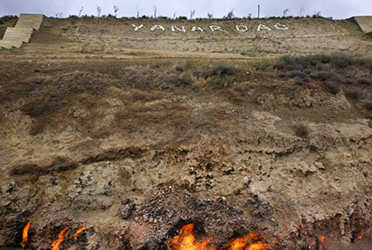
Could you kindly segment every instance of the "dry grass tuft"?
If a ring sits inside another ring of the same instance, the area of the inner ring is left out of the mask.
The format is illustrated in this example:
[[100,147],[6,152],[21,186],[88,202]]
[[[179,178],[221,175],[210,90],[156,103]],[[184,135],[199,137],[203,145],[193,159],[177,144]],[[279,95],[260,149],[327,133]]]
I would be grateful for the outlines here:
[[309,134],[309,130],[307,126],[303,124],[299,124],[294,127],[296,136],[303,138],[307,138]]

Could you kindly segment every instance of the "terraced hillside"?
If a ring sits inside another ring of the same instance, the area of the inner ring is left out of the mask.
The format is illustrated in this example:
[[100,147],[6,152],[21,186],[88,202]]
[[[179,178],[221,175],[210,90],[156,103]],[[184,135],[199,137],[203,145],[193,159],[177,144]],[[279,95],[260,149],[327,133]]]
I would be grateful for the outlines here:
[[[306,19],[218,20],[169,20],[86,18],[53,19],[47,17],[40,29],[21,49],[0,49],[0,249],[154,249],[228,249],[353,249],[370,250],[372,241],[372,78],[371,37],[365,34],[351,20]],[[16,20],[10,19],[1,24],[1,31]]]

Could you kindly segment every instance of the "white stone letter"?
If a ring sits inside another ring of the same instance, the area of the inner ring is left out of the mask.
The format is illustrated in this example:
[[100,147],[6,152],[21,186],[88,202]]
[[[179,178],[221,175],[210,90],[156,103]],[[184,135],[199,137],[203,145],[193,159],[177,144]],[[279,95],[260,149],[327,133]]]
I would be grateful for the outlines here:
[[278,30],[288,30],[288,27],[285,25],[278,23],[273,26]]
[[204,31],[201,27],[197,27],[195,26],[190,30],[193,31],[199,31],[203,32]]
[[264,30],[271,30],[268,26],[261,24],[260,24],[257,29],[257,31]]
[[177,31],[186,32],[185,28],[183,25],[182,28],[178,28],[177,26],[172,25],[171,28],[172,32],[175,32],[177,29]]
[[248,31],[248,27],[245,25],[236,25],[236,29],[240,32],[244,32]]
[[164,32],[165,28],[161,25],[154,25],[151,29],[151,31],[158,30],[163,30]]
[[221,27],[216,25],[211,25],[210,28],[212,32],[215,31],[222,31]]
[[132,24],[132,27],[134,27],[134,31],[137,31],[143,27],[142,23],[140,26],[136,26],[135,24]]

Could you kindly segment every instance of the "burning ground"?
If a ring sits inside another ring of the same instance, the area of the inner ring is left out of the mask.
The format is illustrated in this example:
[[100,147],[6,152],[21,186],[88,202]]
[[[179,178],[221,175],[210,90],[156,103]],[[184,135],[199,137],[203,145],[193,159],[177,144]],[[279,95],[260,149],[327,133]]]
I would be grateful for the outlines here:
[[372,94],[372,59],[338,54],[330,56],[283,57],[275,61],[231,62],[179,60],[153,60],[149,62],[104,59],[65,61],[60,59],[41,61],[2,59],[0,72],[0,135],[1,179],[0,200],[0,247],[6,249],[87,249],[371,249],[372,171]]

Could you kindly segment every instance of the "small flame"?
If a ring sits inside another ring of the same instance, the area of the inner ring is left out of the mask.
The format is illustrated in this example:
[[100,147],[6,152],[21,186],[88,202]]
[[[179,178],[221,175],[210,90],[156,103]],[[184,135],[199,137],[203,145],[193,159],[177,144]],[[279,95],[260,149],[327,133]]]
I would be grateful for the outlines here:
[[270,247],[272,246],[270,244],[266,244],[259,242],[256,243],[254,243],[248,246],[249,247],[245,249],[248,250],[266,250]]
[[[208,247],[210,243],[210,239],[204,240],[199,241],[201,242],[195,242],[194,229],[194,224],[192,223],[184,226],[179,234],[172,239],[168,242],[168,246],[170,250],[217,250],[217,247]],[[267,250],[271,248],[273,244],[262,243],[263,237],[259,233],[255,232],[251,232],[246,236],[239,238],[234,239],[229,242],[223,249],[234,250]]]
[[20,244],[23,248],[27,245],[28,241],[28,233],[31,223],[31,222],[30,220],[24,228],[23,231],[23,239],[21,243]]
[[50,250],[59,250],[59,247],[63,240],[69,235],[70,231],[70,229],[69,231],[67,226],[66,228],[65,228],[61,231],[60,232],[58,235],[58,239],[53,242],[52,245],[52,249]]
[[358,222],[357,229],[359,236],[358,234],[357,239],[362,239],[364,236],[363,221],[363,220],[361,217]]
[[271,247],[271,244],[266,244],[261,242],[262,238],[260,234],[256,232],[250,232],[248,235],[240,238],[234,239],[227,244],[227,249],[232,250],[266,250]]
[[207,246],[211,243],[209,239],[198,242],[195,241],[195,237],[193,233],[194,231],[194,223],[192,223],[182,227],[180,234],[169,241],[169,248],[172,250],[215,250],[218,248],[214,247],[209,247]]
[[324,237],[320,235],[318,235],[318,237],[322,244],[326,243],[325,242],[325,237]]
[[85,228],[85,226],[83,226],[79,228],[74,235],[74,240],[76,241],[79,234],[82,233]]

